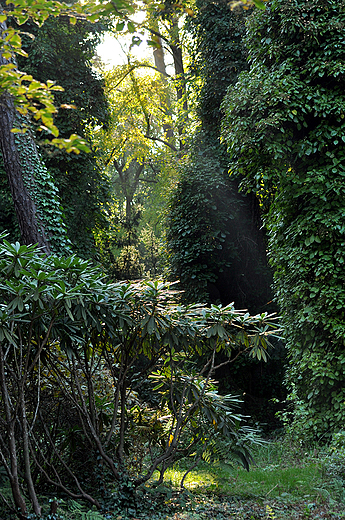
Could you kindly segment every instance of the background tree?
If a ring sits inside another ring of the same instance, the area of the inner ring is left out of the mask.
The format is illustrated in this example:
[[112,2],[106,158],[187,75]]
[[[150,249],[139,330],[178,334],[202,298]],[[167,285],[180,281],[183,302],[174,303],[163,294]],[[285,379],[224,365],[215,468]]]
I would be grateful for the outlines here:
[[[162,174],[169,161],[174,164],[173,158],[177,151],[171,139],[167,134],[166,129],[173,129],[173,123],[166,106],[168,85],[162,80],[161,74],[144,71],[145,63],[131,63],[117,67],[106,74],[106,90],[110,106],[110,121],[107,130],[97,129],[96,137],[101,154],[100,165],[109,177],[112,187],[113,199],[107,210],[112,228],[102,236],[98,237],[104,251],[102,261],[116,278],[130,279],[142,276],[149,266],[153,267],[152,261],[147,262],[147,248],[151,251],[150,255],[152,260],[152,247],[148,247],[148,235],[155,248],[162,232],[162,226],[160,217],[162,201],[158,186],[163,188],[164,182],[172,182],[172,172],[170,180]],[[140,241],[141,231],[145,234],[146,245]],[[157,257],[158,251],[153,254]]]
[[344,289],[343,285],[344,243],[344,185],[343,178],[345,166],[344,121],[345,114],[343,29],[345,22],[345,9],[333,0],[311,2],[300,0],[293,5],[286,0],[273,0],[265,12],[255,14],[248,25],[247,40],[251,68],[228,93],[224,105],[226,112],[223,134],[232,158],[231,171],[245,176],[243,184],[257,193],[267,208],[266,223],[269,233],[270,261],[275,270],[275,288],[277,300],[282,311],[290,360],[288,380],[292,394],[299,404],[296,410],[297,430],[304,437],[325,438],[344,425]]

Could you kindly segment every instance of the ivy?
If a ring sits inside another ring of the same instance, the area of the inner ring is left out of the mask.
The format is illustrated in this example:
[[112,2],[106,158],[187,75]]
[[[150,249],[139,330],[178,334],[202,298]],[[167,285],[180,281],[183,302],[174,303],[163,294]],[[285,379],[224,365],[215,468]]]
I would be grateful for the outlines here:
[[[80,20],[74,25],[70,25],[68,18],[49,18],[40,28],[30,20],[22,26],[23,32],[22,47],[29,57],[18,59],[18,67],[25,70],[39,81],[44,82],[49,78],[61,84],[64,88],[56,93],[55,101],[57,105],[67,107],[58,111],[54,121],[60,132],[60,138],[67,141],[71,136],[78,134],[89,141],[93,126],[107,123],[107,108],[103,88],[103,79],[91,68],[90,61],[105,25],[100,23],[90,23]],[[44,225],[55,252],[66,250],[61,243],[61,232],[66,233],[73,250],[86,259],[97,254],[93,234],[94,228],[103,229],[106,225],[101,208],[108,196],[108,182],[97,164],[97,154],[94,149],[90,154],[80,150],[72,155],[67,147],[52,148],[51,144],[55,141],[52,135],[47,145],[42,139],[42,132],[35,131],[36,142],[40,144],[41,159],[46,166],[41,168],[35,163],[36,181],[42,176],[42,185],[39,189],[41,198],[40,207],[44,206],[47,218],[52,215],[53,207],[57,216],[58,207],[62,206],[61,217],[45,221]],[[0,223],[0,229],[7,229],[14,238],[18,238],[13,220],[5,219]],[[25,135],[17,134],[17,143],[23,142],[23,154],[27,147]],[[4,183],[3,199],[9,192],[9,187]],[[47,169],[50,175],[50,180],[45,187]],[[52,180],[57,187],[48,186]],[[5,179],[5,174],[0,170],[0,175]],[[37,124],[32,130],[37,130]],[[61,222],[62,217],[66,224]]]
[[260,198],[269,234],[270,261],[275,271],[276,298],[282,310],[286,331],[287,347],[290,355],[289,384],[295,383],[297,398],[305,402],[307,413],[303,415],[303,435],[326,436],[344,424],[345,376],[344,346],[345,328],[344,256],[345,234],[344,218],[345,132],[345,87],[344,49],[345,3],[331,0],[299,1],[274,0],[268,6],[266,11],[255,14],[248,23],[247,36],[250,70],[242,74],[238,83],[227,95],[223,105],[226,114],[222,134],[232,158],[231,169],[233,176],[243,176],[242,187],[246,190],[254,190]]
[[67,254],[71,253],[71,243],[67,236],[67,230],[63,218],[61,202],[57,188],[53,181],[52,177],[38,154],[34,141],[25,134],[20,133],[16,135],[16,145],[23,165],[25,165],[24,172],[24,182],[28,189],[36,205],[40,225],[44,228],[45,232],[48,236],[52,252],[63,254]]
[[169,217],[168,245],[170,254],[171,276],[180,280],[182,286],[186,292],[185,297],[187,301],[208,301],[209,297],[210,285],[216,282],[220,273],[227,267],[236,253],[235,244],[226,240],[229,234],[228,226],[234,215],[229,211],[229,207],[234,197],[224,178],[219,162],[205,151],[198,154],[193,154],[181,164],[181,178],[170,204]]

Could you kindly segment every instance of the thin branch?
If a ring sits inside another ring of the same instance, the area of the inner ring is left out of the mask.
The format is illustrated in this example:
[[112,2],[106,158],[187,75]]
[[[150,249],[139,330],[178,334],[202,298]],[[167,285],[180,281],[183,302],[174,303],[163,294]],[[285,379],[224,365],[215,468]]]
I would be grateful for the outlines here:
[[39,444],[35,439],[35,446],[39,451],[44,460],[52,469],[56,477],[58,482],[52,480],[42,465],[38,461],[36,457],[35,451],[30,443],[31,452],[33,459],[35,463],[39,469],[45,476],[48,482],[53,485],[58,487],[63,490],[66,494],[72,498],[77,499],[81,498],[96,506],[98,510],[102,508],[101,507],[97,499],[95,499],[87,493],[83,491],[80,484],[78,479],[65,462],[62,458],[54,443],[53,443],[48,430],[43,419],[42,421],[43,427],[55,454],[60,462],[74,481],[80,493],[79,495],[72,492],[62,484],[59,474],[57,472],[55,467],[47,461],[45,457]]
[[8,509],[12,514],[16,514],[16,510],[13,506],[13,504],[9,504],[9,503],[6,499],[4,495],[0,492],[0,497]]
[[142,64],[138,64],[132,65],[129,69],[115,85],[110,88],[107,89],[108,94],[109,93],[116,89],[128,75],[136,69],[141,68],[150,68],[169,78],[172,76],[165,72],[162,72],[156,67],[152,65],[143,63]]
[[175,152],[179,151],[177,149],[177,148],[170,143],[162,139],[156,137],[152,137],[148,135],[144,135],[144,137],[151,140],[160,142],[165,145],[172,149]]
[[182,480],[181,481],[180,486],[182,490],[185,489],[184,486],[184,482],[187,476],[193,469],[197,467],[202,458],[201,454],[197,459],[194,464],[190,466],[183,476]]

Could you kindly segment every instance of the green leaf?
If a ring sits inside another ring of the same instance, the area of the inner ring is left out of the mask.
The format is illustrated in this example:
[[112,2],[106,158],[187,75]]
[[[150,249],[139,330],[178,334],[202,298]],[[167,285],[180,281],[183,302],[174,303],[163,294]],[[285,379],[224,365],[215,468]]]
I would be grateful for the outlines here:
[[130,33],[134,33],[135,31],[135,26],[133,22],[132,21],[128,21],[127,26],[128,30]]
[[261,0],[253,0],[253,2],[257,8],[262,9],[260,10],[265,10],[266,8],[266,7],[263,1]]
[[120,32],[124,29],[125,23],[126,22],[120,22],[116,24],[116,31]]

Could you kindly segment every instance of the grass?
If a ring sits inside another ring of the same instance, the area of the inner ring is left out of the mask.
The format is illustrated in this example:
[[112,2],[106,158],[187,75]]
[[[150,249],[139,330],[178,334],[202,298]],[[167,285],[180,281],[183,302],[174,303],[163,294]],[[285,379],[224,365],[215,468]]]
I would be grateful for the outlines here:
[[[206,491],[218,492],[243,497],[275,497],[288,494],[300,496],[308,495],[315,496],[320,492],[315,491],[322,486],[323,480],[320,461],[314,456],[307,454],[301,454],[297,456],[292,456],[291,452],[285,457],[277,452],[276,445],[269,444],[257,450],[255,459],[256,465],[248,472],[241,467],[222,463],[216,463],[209,465],[204,463],[199,466],[198,470],[189,473],[185,482],[185,487],[190,490],[195,489]],[[176,487],[180,484],[182,478],[187,468],[180,464],[166,472],[166,482]]]
[[[300,447],[290,446],[283,442],[270,442],[256,450],[256,464],[249,473],[240,467],[222,463],[208,465],[204,463],[196,470],[189,473],[185,481],[186,492],[185,504],[175,500],[176,513],[166,516],[167,520],[204,520],[220,519],[253,520],[266,519],[285,520],[328,519],[332,520],[345,519],[345,492],[343,485],[330,480],[325,476],[323,455],[316,450],[305,452]],[[177,489],[187,468],[180,463],[166,473],[166,484]]]

